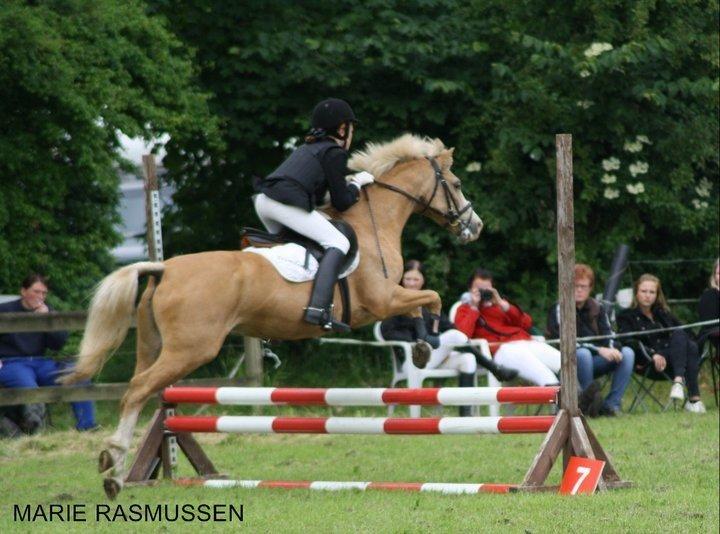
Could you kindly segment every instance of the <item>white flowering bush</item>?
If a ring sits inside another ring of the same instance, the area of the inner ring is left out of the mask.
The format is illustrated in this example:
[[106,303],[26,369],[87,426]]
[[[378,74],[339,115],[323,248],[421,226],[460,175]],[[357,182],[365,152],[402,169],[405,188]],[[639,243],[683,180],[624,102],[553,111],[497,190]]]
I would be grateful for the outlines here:
[[712,182],[705,177],[703,177],[695,188],[696,193],[701,197],[706,198],[711,197],[712,186]]
[[[464,18],[481,20],[474,35],[486,35],[491,53],[484,52],[457,61],[466,68],[456,79],[466,81],[471,88],[456,108],[458,93],[429,107],[439,117],[431,132],[458,132],[457,154],[467,154],[465,161],[483,161],[482,176],[469,174],[465,193],[487,225],[483,236],[468,252],[458,249],[454,257],[482,263],[515,282],[509,290],[530,307],[553,292],[556,245],[554,237],[556,211],[554,146],[556,133],[573,133],[573,161],[576,252],[578,259],[599,268],[602,280],[615,247],[622,242],[631,245],[631,258],[716,257],[718,248],[719,136],[718,132],[717,7],[677,0],[660,2],[620,0],[611,4],[588,0],[578,0],[560,9],[550,9],[550,2],[489,2],[468,3]],[[669,281],[669,294],[694,294],[677,289],[693,278],[689,274]],[[437,63],[434,72],[442,72],[450,65]],[[509,28],[513,31],[496,33],[489,28]],[[419,246],[408,253],[424,254]]]
[[638,182],[634,184],[628,184],[626,185],[626,189],[629,193],[633,195],[637,195],[643,193],[644,193],[645,189],[644,185],[642,182]]
[[613,48],[612,44],[608,43],[601,43],[597,42],[590,45],[584,52],[585,57],[589,58],[593,58],[598,56],[605,52],[612,50]]
[[645,174],[649,171],[649,164],[641,161],[637,161],[629,165],[629,171],[633,178],[638,175]]
[[607,171],[611,171],[620,169],[621,163],[619,159],[615,157],[611,157],[602,161],[602,166],[603,170]]
[[618,198],[620,193],[618,189],[610,187],[606,187],[604,191],[604,196],[605,198],[610,200]]
[[638,141],[626,141],[623,146],[623,150],[627,152],[634,153],[640,152],[643,148],[643,143]]

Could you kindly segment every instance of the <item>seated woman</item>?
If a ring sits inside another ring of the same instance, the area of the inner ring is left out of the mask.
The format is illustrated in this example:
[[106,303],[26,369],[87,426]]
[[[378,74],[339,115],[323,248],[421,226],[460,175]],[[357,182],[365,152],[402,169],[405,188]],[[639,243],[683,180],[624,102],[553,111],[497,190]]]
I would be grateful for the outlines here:
[[[637,369],[644,373],[649,365],[653,365],[649,377],[662,378],[662,371],[673,378],[673,384],[670,393],[670,399],[682,401],[684,397],[683,383],[687,385],[690,400],[684,405],[686,410],[695,413],[705,413],[706,409],[700,398],[698,378],[699,370],[699,360],[698,347],[686,330],[680,329],[643,335],[636,337],[648,350],[651,361],[647,361],[640,357],[639,347],[635,347]],[[617,318],[618,329],[622,333],[639,332],[681,326],[680,322],[670,311],[663,293],[660,281],[655,275],[643,274],[634,284],[634,295],[631,307],[621,312]]]
[[[612,338],[613,334],[608,317],[601,304],[590,296],[594,286],[595,274],[590,266],[583,264],[576,264],[574,271],[574,298],[576,306],[576,331],[578,337],[607,336],[603,339],[578,344],[576,351],[578,384],[580,391],[587,391],[593,383],[593,379],[603,375],[612,374],[612,382],[609,392],[598,408],[598,415],[616,416],[620,414],[622,397],[630,381],[634,365],[634,351],[628,346],[624,346]],[[559,304],[555,304],[549,311],[547,319],[547,337],[560,338],[560,321]],[[592,406],[588,403],[583,406],[583,401],[588,402],[587,396],[580,396],[581,408],[585,414],[594,415]]]
[[[698,307],[699,320],[702,322],[720,319],[720,260],[716,260],[709,281],[709,287],[702,294],[699,300]],[[701,327],[698,338],[701,347],[707,340],[714,345],[717,358],[720,353],[720,326],[716,323]]]
[[[456,346],[469,342],[467,336],[455,329],[453,325],[444,314],[440,316],[439,339],[433,340],[432,345],[438,347],[431,351],[430,356],[425,368],[455,369],[459,371],[459,387],[473,387],[477,365],[476,356],[484,367],[486,367],[501,380],[511,380],[515,374],[498,366],[493,362],[482,356],[477,350],[472,347],[463,348],[461,352],[452,349]],[[414,319],[408,316],[396,316],[385,320],[381,324],[381,331],[384,339],[390,340],[414,342],[420,337],[415,325]],[[423,265],[417,260],[410,260],[405,264],[403,278],[401,284],[408,289],[422,289],[425,279]],[[432,331],[432,317],[424,307],[422,310],[425,327],[428,332]],[[459,416],[470,416],[470,406],[460,406],[459,411]]]
[[532,318],[518,307],[504,299],[493,286],[493,277],[489,271],[477,268],[468,281],[469,292],[463,296],[463,303],[458,309],[455,319],[455,324],[458,329],[470,338],[484,338],[490,343],[495,363],[518,372],[520,377],[534,384],[542,386],[559,385],[557,375],[561,367],[560,351],[545,343],[534,340],[528,332],[532,325]]

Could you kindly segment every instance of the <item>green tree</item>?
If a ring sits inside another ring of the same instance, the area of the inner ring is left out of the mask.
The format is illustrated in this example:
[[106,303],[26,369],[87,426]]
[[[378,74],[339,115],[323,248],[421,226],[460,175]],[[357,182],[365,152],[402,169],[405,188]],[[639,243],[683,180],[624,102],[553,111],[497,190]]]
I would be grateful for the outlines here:
[[[578,259],[596,265],[602,276],[618,243],[630,243],[634,257],[707,257],[717,254],[718,149],[718,9],[716,1],[579,1],[572,3],[432,0],[418,1],[250,1],[237,4],[212,0],[177,1],[159,0],[152,5],[169,19],[172,28],[196,52],[203,87],[214,95],[209,106],[222,120],[223,149],[191,146],[191,154],[203,153],[202,160],[185,157],[176,143],[165,162],[179,188],[168,244],[174,252],[236,247],[240,226],[256,221],[250,203],[252,175],[264,175],[284,158],[307,126],[307,116],[315,101],[331,95],[349,99],[362,121],[357,141],[386,140],[407,131],[439,137],[456,150],[456,169],[487,226],[479,242],[464,248],[428,221],[414,221],[405,243],[406,255],[428,260],[431,282],[450,302],[458,296],[471,269],[479,263],[497,272],[503,290],[538,314],[555,299],[554,133],[574,133]],[[670,281],[673,292],[692,295],[704,281],[705,272]]]
[[0,230],[0,292],[16,293],[21,279],[28,271],[39,270],[53,278],[56,296],[67,305],[80,306],[87,290],[113,265],[108,250],[119,240],[112,227],[117,218],[118,167],[123,163],[117,153],[119,133],[150,138],[166,132],[180,143],[195,137],[212,135],[213,122],[206,110],[205,98],[193,85],[193,67],[187,52],[157,17],[149,17],[139,1],[116,2],[111,0],[55,0],[39,2],[5,1],[0,12]]
[[[547,2],[509,2],[502,17],[507,19],[504,50],[490,65],[490,96],[479,105],[476,121],[491,125],[483,142],[485,160],[482,177],[489,238],[482,243],[488,254],[503,250],[495,266],[530,290],[525,301],[537,307],[541,299],[556,292],[556,253],[554,225],[554,133],[569,132],[574,135],[575,215],[577,258],[597,267],[602,277],[608,267],[613,249],[622,242],[631,245],[631,258],[694,258],[718,255],[718,2],[655,1],[621,2],[614,1],[578,1],[556,10]],[[671,296],[696,296],[706,282],[708,266],[693,271],[659,271]],[[467,146],[474,146],[473,127],[467,129]],[[476,7],[493,16],[486,2],[478,2]]]

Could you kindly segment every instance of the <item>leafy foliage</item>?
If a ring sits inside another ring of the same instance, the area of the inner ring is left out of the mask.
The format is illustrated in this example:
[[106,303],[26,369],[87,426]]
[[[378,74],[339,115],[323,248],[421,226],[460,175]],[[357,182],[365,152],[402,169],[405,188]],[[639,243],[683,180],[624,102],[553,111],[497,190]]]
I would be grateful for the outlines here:
[[[54,277],[63,298],[71,303],[110,266],[106,250],[115,240],[111,225],[116,198],[117,132],[148,137],[165,131],[171,135],[164,164],[177,188],[176,209],[165,218],[167,255],[237,246],[240,227],[256,221],[250,202],[252,176],[269,173],[301,139],[313,103],[330,95],[350,100],[362,122],[355,141],[388,140],[406,131],[437,137],[456,149],[455,170],[487,226],[480,241],[464,248],[427,220],[411,220],[404,255],[427,261],[430,283],[451,303],[463,289],[468,273],[478,264],[495,271],[499,288],[539,317],[555,298],[555,248],[554,133],[574,134],[577,257],[597,268],[601,281],[617,244],[631,244],[631,258],[712,258],[718,251],[718,2],[693,0],[580,0],[574,3],[429,0],[310,1],[250,0],[240,3],[206,0],[132,2],[57,0],[40,3],[6,2],[0,17],[0,181],[0,287],[13,292],[21,274],[30,269],[44,269]],[[706,280],[705,268],[692,271],[660,270],[670,295],[697,295]],[[202,93],[192,86],[195,73]]]
[[[167,131],[180,142],[194,135],[212,135],[213,123],[206,112],[204,96],[192,87],[193,67],[181,43],[166,30],[159,19],[146,17],[141,2],[62,0],[31,3],[12,0],[5,2],[0,13],[0,243],[0,292],[15,293],[27,271],[41,271],[52,277],[58,299],[79,308],[85,291],[113,266],[107,250],[118,241],[112,225],[116,220],[119,157],[116,153],[119,132],[148,138]],[[202,133],[196,126],[205,121]]]
[[[405,131],[440,137],[448,145],[457,146],[455,169],[487,227],[479,242],[463,248],[426,220],[414,220],[406,234],[405,255],[427,261],[431,284],[451,302],[462,290],[468,273],[479,264],[496,271],[499,288],[540,316],[555,298],[555,244],[554,133],[574,133],[577,257],[597,268],[601,278],[618,243],[630,243],[633,258],[710,257],[718,253],[718,145],[718,9],[717,2],[584,0],[560,8],[552,2],[523,2],[428,0],[417,2],[372,0],[358,4],[350,1],[289,3],[282,1],[232,3],[203,0],[182,3],[159,0],[152,5],[170,20],[170,25],[197,54],[203,87],[214,95],[209,105],[222,122],[223,148],[195,147],[206,155],[202,162],[185,158],[176,143],[166,163],[180,190],[176,198],[180,209],[170,218],[173,231],[166,241],[175,253],[236,246],[241,225],[253,223],[250,176],[266,174],[284,158],[307,126],[307,115],[316,101],[330,95],[349,99],[362,121],[356,142],[390,139]],[[668,280],[671,294],[695,295],[703,287],[707,273],[699,271]]]

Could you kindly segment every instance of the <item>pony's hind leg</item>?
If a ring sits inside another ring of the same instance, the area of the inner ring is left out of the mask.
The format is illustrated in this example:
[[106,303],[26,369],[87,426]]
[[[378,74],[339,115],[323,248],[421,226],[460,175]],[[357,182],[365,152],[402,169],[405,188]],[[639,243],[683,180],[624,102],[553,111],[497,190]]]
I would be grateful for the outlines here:
[[[143,294],[137,309],[137,330],[136,353],[136,364],[133,376],[138,376],[150,367],[157,359],[162,347],[162,340],[154,319],[151,302],[155,284],[154,279],[150,278],[146,289]],[[108,448],[99,453],[98,472],[103,473],[114,467],[122,456],[122,444],[125,440],[124,436],[128,435],[132,436],[137,420],[137,414],[133,417],[121,419],[117,431],[108,441]]]
[[164,346],[159,357],[148,369],[133,377],[128,389],[121,402],[121,416],[116,432],[108,442],[108,447],[100,455],[100,469],[111,470],[104,482],[105,492],[110,499],[114,498],[122,488],[125,468],[125,460],[132,440],[133,434],[140,412],[148,399],[215,357],[224,338],[223,336],[213,343],[208,343],[205,347],[212,347],[211,352],[199,353],[192,348],[172,351]]
[[148,281],[148,285],[142,296],[137,308],[137,330],[136,353],[136,364],[133,376],[140,374],[151,366],[157,359],[162,347],[162,339],[156,323],[152,307],[152,299],[155,289],[155,280],[151,277]]

